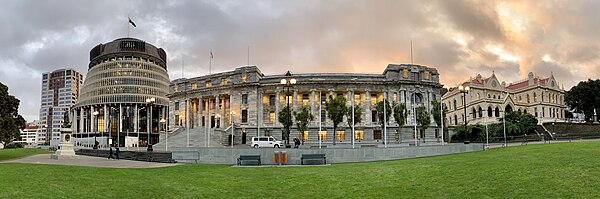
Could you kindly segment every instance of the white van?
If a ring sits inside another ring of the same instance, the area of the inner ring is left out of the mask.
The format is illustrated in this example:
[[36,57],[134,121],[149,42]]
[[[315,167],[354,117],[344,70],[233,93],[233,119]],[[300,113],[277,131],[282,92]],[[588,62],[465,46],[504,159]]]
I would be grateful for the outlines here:
[[261,136],[259,137],[252,137],[251,146],[255,148],[267,147],[280,148],[282,145],[281,141],[276,140],[274,137],[270,136]]

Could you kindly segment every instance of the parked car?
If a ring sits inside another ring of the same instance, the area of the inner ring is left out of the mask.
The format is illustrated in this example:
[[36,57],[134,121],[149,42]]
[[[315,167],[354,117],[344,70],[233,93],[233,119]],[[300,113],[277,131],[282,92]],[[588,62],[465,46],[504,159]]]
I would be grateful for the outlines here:
[[281,141],[279,141],[273,137],[271,136],[262,136],[258,137],[252,137],[251,146],[255,148],[270,147],[276,148],[280,148],[282,145]]

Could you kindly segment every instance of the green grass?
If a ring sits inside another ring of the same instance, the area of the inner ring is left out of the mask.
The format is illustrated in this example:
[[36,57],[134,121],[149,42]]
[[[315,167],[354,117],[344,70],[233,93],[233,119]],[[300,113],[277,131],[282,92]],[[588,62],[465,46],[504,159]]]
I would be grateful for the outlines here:
[[4,149],[0,150],[0,161],[14,159],[28,156],[38,154],[42,154],[49,153],[48,150],[40,149],[22,148],[20,149]]
[[492,149],[487,151],[434,157],[380,162],[335,164],[330,166],[308,167],[234,167],[222,165],[184,165],[172,167],[145,169],[117,169],[48,165],[39,165],[6,163],[0,164],[0,198],[533,198],[600,198],[600,142],[580,142],[578,143],[559,143]]

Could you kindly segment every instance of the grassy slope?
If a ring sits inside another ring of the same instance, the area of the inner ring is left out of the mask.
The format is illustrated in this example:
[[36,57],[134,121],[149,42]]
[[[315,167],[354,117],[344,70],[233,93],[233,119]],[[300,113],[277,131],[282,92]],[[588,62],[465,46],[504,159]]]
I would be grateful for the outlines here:
[[0,161],[6,160],[19,158],[32,155],[49,153],[48,150],[38,149],[23,148],[19,149],[4,149],[0,150]]
[[600,142],[583,142],[581,143],[566,143],[494,149],[482,152],[383,162],[338,164],[321,167],[290,167],[282,168],[270,167],[254,168],[250,167],[244,168],[216,165],[183,165],[174,167],[147,169],[116,169],[44,165],[14,164],[0,164],[0,198],[59,198],[63,197],[78,198],[233,198],[247,197],[256,198],[262,197],[309,198],[323,197],[332,198],[380,198],[384,197],[397,198],[516,198],[600,198],[600,161],[597,157],[600,150]]

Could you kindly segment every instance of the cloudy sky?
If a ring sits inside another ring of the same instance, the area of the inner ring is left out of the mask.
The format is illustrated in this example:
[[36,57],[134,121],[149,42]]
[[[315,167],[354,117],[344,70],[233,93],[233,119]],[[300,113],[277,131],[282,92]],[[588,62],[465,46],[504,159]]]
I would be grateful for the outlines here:
[[90,48],[127,35],[127,15],[131,17],[138,27],[130,29],[130,35],[166,49],[169,59],[169,72],[171,79],[208,74],[210,51],[214,53],[213,72],[227,71],[248,63],[248,47],[250,65],[256,65],[266,74],[281,74],[289,69],[294,73],[333,72],[382,73],[388,63],[410,63],[410,44],[412,39],[414,63],[436,67],[441,74],[441,81],[447,88],[480,73],[487,77],[494,71],[501,81],[511,82],[526,78],[528,71],[540,76],[549,76],[551,72],[567,90],[580,81],[599,78],[600,22],[600,1],[585,1],[521,0],[517,1],[419,0],[410,1],[396,0],[284,0],[262,1],[240,0],[199,1],[112,1],[4,0],[0,9],[0,82],[9,85],[9,92],[21,100],[20,113],[29,121],[37,119],[40,106],[41,73],[69,67],[86,74]]

